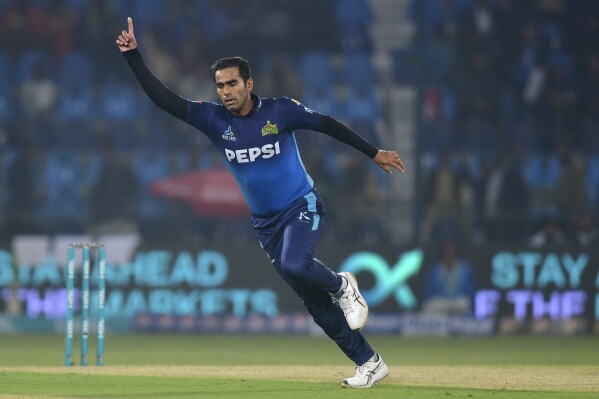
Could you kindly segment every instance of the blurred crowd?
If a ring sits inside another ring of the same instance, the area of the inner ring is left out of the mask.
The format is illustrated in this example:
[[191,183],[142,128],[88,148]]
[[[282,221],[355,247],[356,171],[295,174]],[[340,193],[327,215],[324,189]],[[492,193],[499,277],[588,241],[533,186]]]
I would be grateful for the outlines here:
[[[372,45],[367,28],[373,19],[366,0],[264,0],[258,3],[236,0],[190,0],[171,2],[162,0],[10,0],[0,2],[0,160],[3,169],[0,178],[1,229],[5,240],[17,234],[69,234],[137,230],[148,240],[180,240],[184,237],[213,242],[255,240],[246,220],[225,220],[195,214],[190,206],[152,196],[151,184],[181,172],[225,167],[208,140],[195,130],[159,110],[146,98],[115,44],[115,38],[126,25],[126,17],[132,16],[141,50],[152,72],[174,91],[190,99],[216,100],[214,84],[209,68],[215,59],[236,54],[251,60],[257,95],[265,97],[287,96],[298,99],[321,112],[334,115],[377,144],[374,123],[383,115],[375,96],[376,75],[370,59]],[[331,241],[369,235],[374,240],[383,239],[381,220],[372,217],[371,197],[376,199],[375,167],[368,164],[363,156],[319,133],[297,132],[298,142],[305,150],[303,159],[331,206],[343,206],[358,215],[351,221],[342,218],[328,230]]]
[[415,76],[409,61],[418,52],[426,75],[422,95],[422,133],[423,196],[426,200],[426,230],[430,237],[446,234],[457,234],[475,241],[494,242],[501,241],[526,242],[536,246],[564,243],[577,243],[587,246],[598,243],[596,212],[599,207],[599,40],[599,3],[595,1],[535,0],[423,0],[411,2],[410,15],[419,27],[419,35],[413,47],[397,54],[399,77],[404,83]]
[[[372,63],[374,45],[370,27],[375,23],[369,0],[179,0],[7,0],[0,2],[0,229],[5,240],[17,234],[81,233],[96,229],[139,230],[146,239],[176,240],[186,234],[205,241],[255,240],[246,221],[216,219],[194,214],[188,206],[152,196],[151,184],[178,173],[224,166],[208,140],[192,128],[159,111],[142,92],[115,45],[116,35],[126,27],[126,16],[133,17],[140,49],[152,71],[174,91],[190,99],[216,100],[209,67],[216,58],[239,54],[252,62],[257,95],[294,97],[320,112],[335,116],[377,145],[381,143],[377,123],[391,112],[380,100],[381,81]],[[595,212],[599,203],[599,11],[594,1],[534,0],[412,0],[408,11],[418,31],[407,48],[393,53],[393,85],[417,87],[423,80],[420,141],[423,240],[434,240],[451,235],[478,242],[527,240],[531,245],[558,239],[573,241],[587,228],[587,241],[597,243]],[[389,241],[383,196],[389,182],[361,154],[318,133],[296,133],[305,163],[332,211],[327,219],[326,240],[383,243]]]

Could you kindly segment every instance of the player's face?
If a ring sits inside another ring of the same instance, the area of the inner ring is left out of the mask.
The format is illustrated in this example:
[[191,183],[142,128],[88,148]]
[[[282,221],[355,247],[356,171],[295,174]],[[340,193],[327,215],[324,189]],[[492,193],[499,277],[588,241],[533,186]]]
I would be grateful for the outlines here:
[[250,77],[245,85],[237,67],[229,67],[215,72],[215,77],[217,92],[220,100],[227,109],[236,116],[245,116],[252,110],[252,103],[250,94],[253,87],[253,81]]

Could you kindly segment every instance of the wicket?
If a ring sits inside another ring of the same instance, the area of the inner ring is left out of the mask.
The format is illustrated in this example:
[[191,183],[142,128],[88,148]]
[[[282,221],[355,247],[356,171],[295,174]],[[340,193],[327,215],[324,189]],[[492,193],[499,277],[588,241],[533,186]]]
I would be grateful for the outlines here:
[[97,250],[98,291],[97,319],[96,366],[104,366],[104,349],[105,327],[104,313],[105,295],[105,282],[106,252],[103,244],[85,243],[71,243],[67,249],[66,282],[67,293],[65,350],[64,359],[64,366],[73,366],[73,346],[75,303],[75,257],[77,248],[82,250],[81,294],[81,351],[80,366],[88,366],[89,311],[90,307],[90,250]]

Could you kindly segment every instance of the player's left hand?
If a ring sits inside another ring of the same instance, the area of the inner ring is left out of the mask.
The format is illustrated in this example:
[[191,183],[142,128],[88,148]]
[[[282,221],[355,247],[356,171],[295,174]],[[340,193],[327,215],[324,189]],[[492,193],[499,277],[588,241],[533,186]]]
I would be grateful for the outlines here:
[[399,157],[397,153],[394,151],[379,150],[373,159],[376,164],[388,173],[392,173],[392,169],[395,169],[401,172],[405,172],[405,167],[402,161]]

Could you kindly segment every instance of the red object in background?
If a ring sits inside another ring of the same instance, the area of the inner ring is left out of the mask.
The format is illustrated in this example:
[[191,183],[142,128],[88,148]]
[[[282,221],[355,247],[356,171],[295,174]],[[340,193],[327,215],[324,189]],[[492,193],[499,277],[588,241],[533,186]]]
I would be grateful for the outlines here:
[[242,194],[234,178],[228,170],[214,169],[210,170],[191,172],[174,176],[155,182],[150,189],[153,195],[184,201],[190,203],[198,214],[206,216],[247,216],[249,211]]

